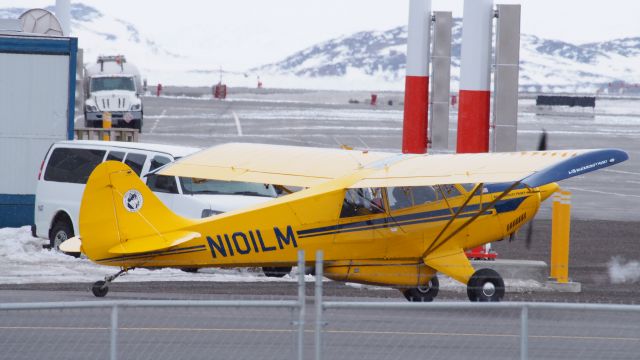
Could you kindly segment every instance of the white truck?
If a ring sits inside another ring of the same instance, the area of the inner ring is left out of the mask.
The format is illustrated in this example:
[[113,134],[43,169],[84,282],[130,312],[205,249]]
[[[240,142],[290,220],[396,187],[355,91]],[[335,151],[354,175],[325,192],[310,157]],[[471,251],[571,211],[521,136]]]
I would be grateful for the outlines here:
[[114,56],[99,56],[96,63],[85,68],[84,88],[86,96],[84,107],[85,127],[94,127],[99,128],[103,127],[103,115],[107,112],[111,114],[112,127],[119,127],[134,128],[141,131],[143,123],[143,106],[141,96],[143,90],[139,70],[132,64],[127,62],[123,54]]

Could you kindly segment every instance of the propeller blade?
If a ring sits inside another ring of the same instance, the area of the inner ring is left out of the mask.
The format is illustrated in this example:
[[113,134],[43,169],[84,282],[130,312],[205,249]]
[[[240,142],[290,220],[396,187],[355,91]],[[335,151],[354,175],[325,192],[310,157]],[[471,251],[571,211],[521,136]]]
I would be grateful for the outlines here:
[[547,150],[547,134],[546,130],[543,129],[543,131],[540,137],[538,146],[537,150],[539,151],[543,151]]
[[534,219],[531,219],[531,220],[528,225],[525,243],[526,248],[529,249],[531,248],[532,239],[533,231],[533,225]]

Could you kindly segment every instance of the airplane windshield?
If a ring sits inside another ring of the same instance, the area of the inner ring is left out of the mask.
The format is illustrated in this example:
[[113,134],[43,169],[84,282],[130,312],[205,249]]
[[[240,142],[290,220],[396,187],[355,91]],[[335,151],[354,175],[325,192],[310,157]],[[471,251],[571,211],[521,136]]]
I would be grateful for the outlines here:
[[243,182],[225,181],[204,179],[181,177],[180,180],[184,194],[199,195],[206,194],[233,195],[259,196],[266,197],[276,197],[277,195],[273,186],[267,184]]
[[135,87],[133,78],[129,77],[123,77],[99,77],[91,79],[91,92],[104,91],[118,90],[135,91]]

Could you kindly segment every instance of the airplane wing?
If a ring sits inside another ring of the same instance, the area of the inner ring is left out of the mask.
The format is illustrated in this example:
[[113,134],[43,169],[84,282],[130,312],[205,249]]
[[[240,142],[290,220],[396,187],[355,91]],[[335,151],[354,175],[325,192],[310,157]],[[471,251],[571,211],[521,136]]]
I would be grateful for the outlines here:
[[459,183],[499,183],[520,181],[531,188],[583,174],[619,163],[628,159],[627,153],[617,149],[596,149],[594,150],[566,150],[494,153],[435,155],[424,155],[412,157],[389,164],[366,176],[351,186],[351,188],[402,186],[420,186]]
[[213,147],[179,160],[162,168],[158,174],[232,181],[240,181],[309,187],[363,170],[348,187],[353,188],[369,187],[420,186],[457,183],[496,183],[522,181],[527,186],[534,187],[579,175],[624,161],[629,158],[625,152],[617,149],[532,151],[523,152],[433,155],[400,154],[333,149],[272,145],[232,143]]
[[232,181],[240,181],[294,186],[309,187],[333,179],[344,176],[382,159],[394,156],[390,153],[370,152],[351,150],[274,145],[258,144],[228,143],[210,148],[181,159],[162,168],[157,174]]

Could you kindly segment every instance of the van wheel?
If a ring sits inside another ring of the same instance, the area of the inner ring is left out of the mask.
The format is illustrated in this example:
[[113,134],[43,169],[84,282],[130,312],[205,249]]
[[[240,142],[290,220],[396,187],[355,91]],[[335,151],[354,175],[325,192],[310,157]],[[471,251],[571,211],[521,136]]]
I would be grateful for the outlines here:
[[[50,232],[50,248],[54,250],[59,251],[59,246],[65,241],[70,238],[74,236],[73,228],[71,226],[67,221],[61,220],[57,220],[54,224]],[[66,254],[78,257],[80,253],[66,253]]]

